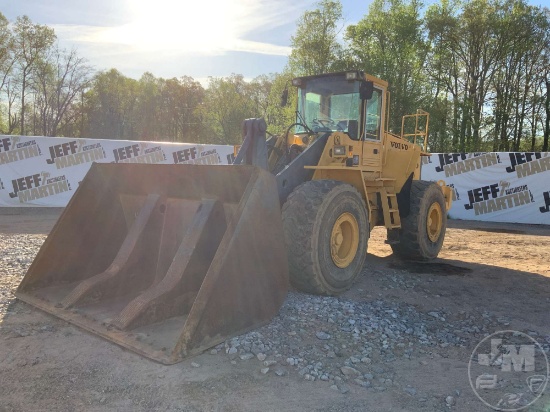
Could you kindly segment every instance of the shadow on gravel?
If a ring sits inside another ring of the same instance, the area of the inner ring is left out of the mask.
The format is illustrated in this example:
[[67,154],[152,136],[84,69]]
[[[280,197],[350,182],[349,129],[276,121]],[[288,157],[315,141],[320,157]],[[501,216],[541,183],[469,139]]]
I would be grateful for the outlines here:
[[434,307],[447,307],[453,312],[464,311],[473,313],[492,312],[516,321],[522,324],[548,331],[548,311],[550,307],[550,278],[541,274],[500,267],[497,261],[492,260],[482,263],[463,262],[456,260],[438,258],[433,262],[415,262],[403,261],[393,255],[382,257],[368,253],[363,275],[352,290],[345,293],[343,297],[354,299],[365,299],[356,292],[356,288],[368,291],[377,298],[399,300],[407,303],[420,305],[426,312]]
[[388,267],[392,269],[403,270],[418,274],[430,274],[442,276],[449,276],[453,275],[462,276],[473,271],[473,270],[469,268],[446,263],[436,262],[423,262],[411,261],[409,262],[401,262],[403,263],[390,262]]
[[526,232],[521,230],[511,229],[488,228],[487,228],[482,228],[484,229],[475,229],[478,230],[486,232],[498,233],[513,234],[526,234]]

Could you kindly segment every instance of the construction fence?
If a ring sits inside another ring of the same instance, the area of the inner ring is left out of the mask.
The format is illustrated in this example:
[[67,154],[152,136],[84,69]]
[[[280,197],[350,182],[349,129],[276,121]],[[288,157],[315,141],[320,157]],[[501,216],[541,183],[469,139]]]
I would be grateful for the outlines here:
[[449,217],[455,219],[535,224],[550,224],[550,152],[515,152],[503,153],[487,152],[485,153],[441,153],[423,158],[422,171],[422,179],[427,180],[443,181],[453,189],[453,205],[449,212]]
[[[184,143],[144,142],[116,140],[14,136],[0,136],[0,207],[11,206],[31,206],[62,207],[66,205],[93,162],[114,163],[204,164],[211,165],[232,163],[234,147],[222,145],[203,145]],[[422,159],[422,180],[442,180],[453,189],[453,205],[449,213],[450,218],[457,219],[536,224],[550,224],[550,153],[532,152],[512,152],[508,153],[437,153]]]
[[148,142],[116,140],[11,136],[0,136],[0,207],[13,206],[22,207],[26,206],[65,207],[93,162],[104,163],[188,164],[198,164],[213,165],[230,163],[233,156],[233,147],[222,145],[203,145],[182,143]]

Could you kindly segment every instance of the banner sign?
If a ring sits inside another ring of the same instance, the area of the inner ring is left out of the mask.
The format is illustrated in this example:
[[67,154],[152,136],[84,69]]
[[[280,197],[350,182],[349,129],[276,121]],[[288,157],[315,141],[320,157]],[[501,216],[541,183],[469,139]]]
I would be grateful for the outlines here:
[[550,152],[522,152],[492,153],[445,153],[433,154],[429,157],[423,157],[422,172],[422,180],[442,180],[453,189],[453,204],[449,212],[450,217],[456,219],[535,224],[550,224]]
[[208,165],[229,164],[233,158],[233,146],[213,145],[203,145],[184,143],[144,142],[117,140],[14,136],[0,136],[0,207],[11,206],[25,207],[32,206],[65,207],[93,162],[104,163],[123,163],[204,164]]
[[[232,163],[234,146],[214,145],[201,145],[185,143],[146,142],[116,140],[14,136],[0,136],[0,206],[39,206],[62,207],[66,205],[93,162],[114,163],[204,164],[211,165]],[[442,180],[453,189],[453,204],[448,216],[456,219],[537,224],[550,224],[550,153],[532,152],[489,153],[438,153],[422,158],[422,180]]]

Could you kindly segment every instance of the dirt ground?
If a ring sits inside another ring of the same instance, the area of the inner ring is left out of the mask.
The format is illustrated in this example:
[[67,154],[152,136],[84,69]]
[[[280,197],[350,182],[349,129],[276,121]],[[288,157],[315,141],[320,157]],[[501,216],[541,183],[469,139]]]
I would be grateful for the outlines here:
[[[408,304],[421,313],[444,312],[448,322],[477,315],[489,318],[484,332],[463,334],[467,344],[462,346],[435,346],[419,352],[411,359],[398,357],[390,365],[374,358],[371,367],[391,369],[394,384],[381,391],[351,384],[348,391],[331,390],[331,382],[306,380],[292,367],[282,376],[261,373],[261,362],[257,360],[236,361],[225,354],[212,355],[208,352],[173,366],[164,366],[139,356],[16,300],[12,294],[24,273],[0,273],[0,285],[10,289],[0,299],[8,308],[0,314],[0,411],[120,411],[150,410],[215,411],[479,411],[490,410],[475,395],[469,384],[468,365],[473,348],[489,333],[507,329],[522,331],[550,344],[550,226],[495,224],[466,221],[449,221],[446,240],[439,258],[432,265],[403,263],[394,257],[389,246],[384,244],[385,232],[379,228],[375,229],[369,242],[368,255],[363,274],[355,287],[338,298],[356,302],[380,300]],[[6,239],[23,234],[39,245],[51,229],[59,213],[58,209],[36,213],[0,213],[0,233]],[[550,388],[530,409],[538,411],[550,411]],[[410,276],[411,282],[392,282],[392,276]]]

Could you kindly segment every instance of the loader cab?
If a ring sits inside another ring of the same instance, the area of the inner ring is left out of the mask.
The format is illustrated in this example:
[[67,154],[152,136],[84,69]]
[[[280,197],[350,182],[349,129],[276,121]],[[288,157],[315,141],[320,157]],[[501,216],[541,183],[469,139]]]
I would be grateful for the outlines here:
[[311,132],[319,133],[328,132],[343,132],[353,141],[378,140],[382,139],[384,85],[377,84],[361,71],[351,71],[323,75],[302,77],[293,79],[293,85],[298,88],[298,98],[296,134]]
[[372,76],[367,75],[361,71],[343,72],[297,78],[293,80],[293,85],[298,88],[297,125],[294,133],[314,133],[319,136],[330,132],[329,146],[335,147],[332,151],[328,148],[319,165],[335,167],[343,166],[359,168],[376,172],[381,171],[382,155],[382,145],[384,136],[385,100],[387,83]]
[[325,141],[323,152],[315,166],[304,166],[315,171],[312,179],[330,179],[350,181],[342,175],[351,173],[354,177],[354,185],[360,192],[364,185],[374,185],[391,184],[394,191],[398,192],[412,174],[415,179],[420,179],[420,156],[426,154],[429,115],[419,109],[416,114],[403,116],[400,136],[389,132],[389,103],[388,82],[360,71],[350,71],[295,78],[292,83],[298,90],[297,96],[298,100],[294,140],[288,146],[302,151],[319,139]]

